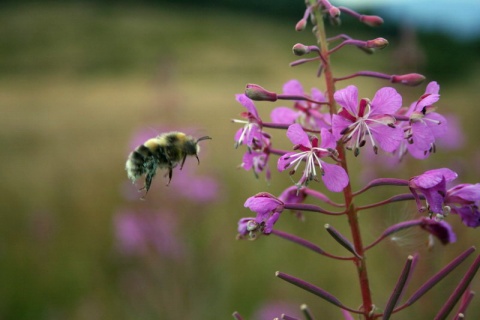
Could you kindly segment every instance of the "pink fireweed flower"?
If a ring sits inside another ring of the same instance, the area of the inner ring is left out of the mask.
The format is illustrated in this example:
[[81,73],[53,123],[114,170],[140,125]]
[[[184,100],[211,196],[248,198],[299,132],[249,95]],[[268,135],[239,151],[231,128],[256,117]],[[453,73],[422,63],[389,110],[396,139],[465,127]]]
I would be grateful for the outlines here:
[[447,129],[447,121],[443,116],[435,112],[436,108],[432,105],[439,100],[439,85],[435,82],[430,82],[427,86],[424,94],[415,102],[411,104],[405,114],[409,119],[408,123],[404,122],[398,125],[404,129],[406,141],[404,140],[398,151],[398,156],[401,157],[408,151],[414,157],[418,159],[424,159],[428,157],[430,153],[435,151],[435,140],[446,135]]
[[294,204],[303,203],[307,196],[307,193],[305,192],[305,188],[299,188],[295,186],[292,186],[287,188],[282,192],[278,198],[279,199],[285,203],[290,203]]
[[212,176],[205,175],[201,176],[194,172],[195,168],[196,167],[191,166],[187,167],[184,167],[182,171],[181,169],[176,176],[176,183],[171,185],[175,192],[171,192],[171,197],[187,198],[188,200],[195,201],[199,203],[208,203],[217,199],[220,192],[220,187],[218,181]]
[[420,225],[421,228],[430,233],[430,235],[434,236],[439,239],[440,242],[444,245],[456,242],[456,235],[453,231],[451,226],[445,221],[438,221],[435,219],[431,219],[425,217],[421,219],[422,223]]
[[256,221],[257,220],[253,217],[248,217],[244,218],[241,218],[238,223],[238,227],[237,230],[238,232],[237,239],[242,239],[248,236],[249,239],[254,240],[257,236],[258,233],[261,233],[260,226]]
[[394,151],[399,145],[403,138],[403,134],[402,130],[394,125],[396,120],[393,115],[402,106],[402,98],[395,89],[388,87],[384,87],[377,91],[372,101],[366,99],[362,99],[358,103],[358,89],[352,85],[335,92],[334,97],[337,103],[342,107],[338,113],[332,116],[332,131],[336,139],[344,142],[347,149],[354,150],[355,155],[359,155],[359,148],[365,145],[366,141],[369,140],[376,154],[378,149],[377,145],[385,151],[390,152]]
[[247,150],[245,153],[240,167],[248,171],[252,169],[254,174],[258,179],[258,175],[265,170],[265,174],[267,181],[270,180],[271,174],[268,164],[269,156],[269,149],[265,147],[262,151]]
[[328,157],[336,158],[337,153],[335,149],[336,143],[331,133],[325,129],[321,129],[321,141],[320,145],[317,137],[311,137],[305,133],[302,127],[298,124],[289,125],[287,132],[287,136],[294,145],[294,149],[300,150],[300,152],[294,152],[288,153],[280,157],[278,161],[277,167],[279,171],[283,171],[293,166],[295,167],[290,172],[291,176],[295,173],[302,161],[305,159],[306,165],[301,178],[296,185],[299,187],[307,185],[310,181],[314,180],[318,181],[317,176],[317,170],[329,191],[338,192],[343,190],[349,181],[348,175],[343,168],[337,165],[325,163],[321,158]]
[[273,226],[279,218],[281,213],[284,209],[284,202],[269,193],[261,192],[247,199],[244,206],[257,213],[256,218],[242,218],[239,222],[238,227],[239,237],[241,238],[247,235],[251,238],[255,238],[257,233],[269,234],[273,231]]
[[466,226],[474,228],[480,226],[480,213],[479,209],[480,199],[480,183],[475,184],[460,184],[448,190],[445,197],[445,205],[450,206],[451,212],[459,215],[462,221]]
[[252,100],[248,98],[245,94],[236,94],[236,100],[246,108],[248,112],[244,112],[240,115],[244,118],[248,120],[232,120],[237,123],[241,123],[245,124],[243,128],[239,129],[235,135],[235,147],[238,147],[239,145],[246,144],[249,148],[254,149],[261,149],[265,144],[265,139],[270,138],[267,134],[262,131],[262,121],[258,113]]
[[[303,203],[307,197],[307,193],[304,191],[307,189],[303,187],[299,188],[296,186],[290,186],[283,191],[278,198],[280,200],[284,202],[284,203],[295,204]],[[293,212],[297,218],[303,221],[304,217],[302,211],[298,210],[293,211]]]
[[[295,111],[288,107],[278,107],[273,109],[270,116],[273,122],[277,123],[286,124],[300,123],[302,125],[306,128],[314,130],[318,130],[321,128],[329,128],[331,121],[329,113],[322,113],[321,110],[322,105],[308,101],[302,100],[296,100],[293,107]],[[300,96],[308,96],[304,91],[303,87],[298,80],[291,80],[283,85],[283,95]],[[310,96],[312,100],[320,102],[326,102],[326,98],[322,92],[316,88],[312,88]]]
[[459,119],[456,115],[452,114],[444,114],[445,119],[447,124],[445,133],[439,141],[435,141],[435,145],[440,146],[441,149],[446,150],[451,149],[449,150],[461,149],[465,144],[465,138],[462,125]]
[[459,215],[462,221],[466,226],[474,228],[480,226],[480,213],[479,209],[480,199],[480,183],[474,184],[461,184],[446,190],[446,183],[455,179],[458,175],[452,170],[445,168],[427,171],[423,174],[410,179],[409,187],[415,198],[420,209],[420,203],[417,191],[421,192],[425,197],[428,209],[430,214],[436,214],[436,219],[441,220],[451,212]]
[[429,170],[420,175],[414,177],[409,180],[409,187],[416,200],[420,212],[424,211],[423,207],[421,204],[417,191],[423,194],[426,200],[429,213],[435,213],[440,220],[444,215],[448,214],[449,208],[445,209],[443,205],[446,194],[446,183],[451,181],[457,178],[457,174],[453,171],[447,168]]
[[184,244],[174,235],[177,228],[176,216],[168,212],[155,213],[147,212],[139,212],[123,210],[117,213],[114,219],[114,224],[118,249],[122,254],[129,255],[143,255],[153,251],[163,257],[168,257],[174,259],[182,258],[184,254]]

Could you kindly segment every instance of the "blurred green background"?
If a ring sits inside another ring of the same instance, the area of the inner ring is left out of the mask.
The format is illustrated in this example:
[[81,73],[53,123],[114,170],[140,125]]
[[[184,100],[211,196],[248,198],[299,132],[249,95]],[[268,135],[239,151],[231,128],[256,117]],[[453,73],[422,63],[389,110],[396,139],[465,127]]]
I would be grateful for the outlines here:
[[[296,275],[327,290],[354,309],[361,304],[353,264],[328,260],[272,236],[252,242],[235,240],[237,220],[252,214],[242,206],[247,197],[264,190],[277,195],[291,183],[287,175],[276,173],[273,157],[271,183],[238,168],[245,149],[233,149],[233,136],[239,126],[230,122],[245,110],[234,99],[234,94],[242,92],[246,83],[256,83],[280,93],[283,83],[293,78],[299,79],[307,90],[313,86],[324,89],[311,64],[292,68],[287,65],[296,58],[290,52],[294,43],[314,43],[310,30],[297,34],[293,27],[302,15],[302,0],[289,10],[290,3],[269,7],[267,2],[248,2],[244,7],[225,0],[223,6],[156,3],[101,3],[87,2],[11,2],[0,7],[0,140],[1,153],[0,232],[0,319],[229,319],[236,309],[247,319],[267,319],[266,311],[295,313],[299,305],[306,302],[320,319],[341,319],[338,309],[274,277],[277,270]],[[347,19],[340,31],[364,39],[387,37],[392,45],[370,57],[353,48],[346,48],[332,59],[337,76],[363,69],[391,73],[424,72],[429,80],[438,80],[441,86],[441,112],[458,116],[465,139],[462,146],[439,148],[438,153],[425,162],[405,161],[404,178],[434,167],[449,166],[459,173],[461,182],[479,182],[480,164],[478,113],[480,67],[478,40],[458,42],[439,34],[418,34],[408,28],[388,24],[379,30],[360,26]],[[197,136],[209,134],[214,140],[202,142],[201,164],[190,158],[183,169],[193,176],[184,178],[176,170],[170,187],[159,173],[145,202],[130,187],[123,168],[135,135],[179,128]],[[469,246],[480,243],[478,230],[465,229],[456,216],[450,219],[459,239],[457,243],[427,251],[425,234],[413,232],[402,234],[401,245],[386,242],[371,251],[368,260],[374,301],[379,308],[385,304],[408,254],[419,251],[422,255],[409,292]],[[299,221],[292,215],[284,213],[278,228],[303,236],[332,252],[347,254],[324,232],[323,225],[327,222],[349,235],[344,220],[306,214],[306,222]],[[415,207],[400,204],[361,214],[364,238],[367,244],[392,223],[415,217]],[[427,319],[432,317],[466,269],[466,264],[428,294],[425,300],[399,315],[397,319]],[[156,246],[150,242],[141,250],[122,248],[118,219],[134,216],[147,217]],[[179,188],[181,178],[187,186],[201,177],[209,177],[214,186],[210,199],[195,199],[187,188]],[[351,82],[360,87],[361,95],[370,97],[384,82],[372,79],[356,79]],[[415,88],[396,87],[408,105],[424,92],[425,85]],[[365,163],[352,158],[353,188],[361,187]],[[393,195],[396,190],[371,191],[364,203]],[[273,104],[256,103],[263,118],[267,119]],[[469,316],[480,317],[479,299],[474,299]],[[283,132],[273,132],[280,146],[289,147]],[[480,279],[477,275],[471,289],[480,290]],[[399,170],[389,176],[402,176]]]

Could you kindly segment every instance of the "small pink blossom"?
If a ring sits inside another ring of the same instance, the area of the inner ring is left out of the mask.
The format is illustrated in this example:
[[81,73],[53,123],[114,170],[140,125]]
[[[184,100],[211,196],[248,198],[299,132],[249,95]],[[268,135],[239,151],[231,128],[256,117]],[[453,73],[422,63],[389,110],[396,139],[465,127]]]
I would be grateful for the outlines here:
[[244,218],[240,220],[238,229],[240,238],[241,237],[248,235],[253,239],[258,233],[269,234],[272,232],[274,225],[279,218],[284,209],[284,202],[269,193],[263,192],[255,195],[247,199],[244,206],[257,213],[256,218]]
[[462,221],[466,226],[474,228],[480,226],[480,213],[479,209],[480,201],[480,183],[475,184],[460,184],[448,190],[445,197],[445,204],[451,208],[451,212],[459,215]]
[[300,152],[294,152],[288,153],[280,157],[278,161],[277,167],[279,171],[283,171],[291,167],[295,167],[289,172],[292,176],[299,167],[303,160],[306,164],[302,176],[296,186],[306,186],[311,180],[318,180],[318,176],[320,175],[326,186],[330,191],[337,192],[342,191],[348,183],[348,176],[343,168],[337,165],[327,163],[320,159],[326,157],[336,157],[336,152],[335,148],[336,144],[331,133],[325,129],[321,129],[321,140],[320,145],[318,138],[308,136],[299,124],[292,124],[287,131],[287,136],[294,145],[294,149],[300,150]]
[[432,235],[436,237],[444,245],[456,242],[456,235],[453,231],[451,226],[445,221],[438,221],[435,219],[426,218],[422,218],[422,222],[420,225],[420,227],[428,232]]
[[[296,100],[292,109],[288,107],[281,106],[273,109],[271,113],[271,118],[273,122],[283,124],[289,124],[298,123],[309,129],[318,130],[321,128],[329,128],[331,120],[329,113],[322,113],[320,110],[323,105],[304,100]],[[291,96],[308,96],[304,91],[303,87],[298,80],[291,80],[283,85],[283,94]],[[312,88],[310,96],[312,100],[325,103],[326,99],[322,92],[316,88]]]
[[427,202],[427,207],[430,213],[444,214],[443,204],[446,193],[446,183],[452,181],[457,178],[457,174],[453,171],[447,168],[437,169],[429,170],[418,176],[411,178],[409,183],[409,187],[417,202],[420,211],[423,211],[417,191],[423,194]]
[[267,151],[267,147],[261,151],[247,150],[244,155],[240,167],[246,170],[252,170],[257,178],[261,172],[265,171],[267,181],[270,180],[271,174],[268,164],[269,157],[269,153]]
[[236,94],[236,100],[248,110],[240,115],[247,120],[234,120],[234,122],[239,123],[243,123],[244,127],[238,130],[234,137],[236,146],[244,144],[253,149],[261,149],[267,143],[268,137],[262,130],[262,121],[258,113],[252,100],[248,98],[245,94]]
[[408,151],[414,158],[421,159],[427,158],[435,149],[435,140],[442,137],[447,133],[447,120],[441,115],[434,111],[437,109],[432,105],[439,100],[439,85],[435,82],[430,82],[427,86],[424,94],[415,102],[411,104],[405,115],[409,117],[409,122],[403,122],[399,124],[404,130],[406,139],[399,148],[398,153],[400,158]]
[[358,103],[358,89],[352,85],[335,92],[334,97],[337,103],[342,107],[338,113],[332,116],[332,130],[334,135],[337,140],[343,141],[348,149],[354,150],[356,156],[359,152],[359,148],[365,145],[369,141],[375,151],[378,149],[377,145],[382,149],[388,152],[394,151],[399,145],[403,138],[403,134],[402,130],[394,125],[396,120],[393,115],[401,106],[402,102],[402,98],[395,89],[388,87],[382,88],[377,91],[372,101],[366,99],[362,99]]
[[127,255],[142,255],[147,254],[152,251],[161,256],[175,259],[182,258],[184,251],[184,246],[175,235],[175,231],[177,222],[174,215],[167,212],[155,213],[147,212],[121,211],[115,215],[114,223],[117,245],[121,253]]

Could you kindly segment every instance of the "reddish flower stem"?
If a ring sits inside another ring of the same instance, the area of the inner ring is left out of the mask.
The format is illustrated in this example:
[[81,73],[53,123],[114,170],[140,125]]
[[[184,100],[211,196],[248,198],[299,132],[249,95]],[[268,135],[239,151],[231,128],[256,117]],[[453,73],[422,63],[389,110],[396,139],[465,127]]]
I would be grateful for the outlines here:
[[[323,62],[326,85],[326,91],[328,98],[331,116],[336,113],[334,96],[335,88],[335,80],[331,68],[328,44],[324,27],[322,13],[318,10],[314,10],[317,26],[315,35],[321,52],[320,53],[324,58]],[[358,222],[357,210],[353,201],[353,195],[350,183],[343,190],[347,215],[349,224],[351,231],[354,248],[360,257],[364,257],[364,247],[362,241],[359,223]],[[374,320],[372,297],[370,290],[366,261],[365,258],[359,258],[355,257],[354,262],[356,267],[360,284],[362,299],[362,310],[365,320]],[[338,144],[337,148],[340,164],[348,175],[348,167],[345,154],[345,150],[342,144]],[[317,1],[311,0],[308,3],[313,7],[317,6]]]

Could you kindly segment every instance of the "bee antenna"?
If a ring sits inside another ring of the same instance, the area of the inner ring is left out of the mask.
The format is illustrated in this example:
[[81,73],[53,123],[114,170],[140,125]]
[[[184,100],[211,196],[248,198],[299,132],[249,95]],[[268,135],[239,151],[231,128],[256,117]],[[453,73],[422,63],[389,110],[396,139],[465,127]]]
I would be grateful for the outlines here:
[[206,140],[210,139],[211,141],[212,138],[208,136],[204,136],[199,138],[198,138],[196,142],[197,144],[199,141]]

